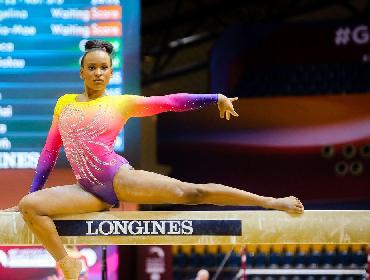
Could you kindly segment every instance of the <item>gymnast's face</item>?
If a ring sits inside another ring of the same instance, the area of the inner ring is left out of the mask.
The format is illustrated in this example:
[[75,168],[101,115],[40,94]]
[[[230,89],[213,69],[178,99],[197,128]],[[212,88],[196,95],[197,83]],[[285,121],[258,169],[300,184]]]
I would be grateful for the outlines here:
[[83,62],[83,66],[80,69],[80,76],[84,81],[86,87],[93,90],[105,90],[105,89],[111,78],[113,73],[111,61],[109,54],[104,51],[100,50],[96,50],[86,54]]

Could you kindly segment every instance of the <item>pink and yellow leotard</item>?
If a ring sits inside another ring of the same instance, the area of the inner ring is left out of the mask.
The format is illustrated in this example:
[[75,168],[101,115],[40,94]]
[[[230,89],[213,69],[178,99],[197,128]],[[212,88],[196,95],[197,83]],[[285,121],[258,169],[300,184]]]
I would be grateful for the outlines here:
[[103,96],[94,100],[82,102],[76,100],[77,94],[67,94],[60,97],[55,105],[53,120],[43,149],[40,156],[30,191],[34,192],[42,188],[55,164],[60,148],[64,145],[66,155],[72,167],[75,176],[82,188],[98,197],[107,203],[112,205],[116,204],[118,200],[113,188],[113,178],[120,167],[128,162],[125,158],[115,153],[113,148],[116,137],[129,118],[149,116],[168,111],[174,111],[178,112],[196,109],[212,103],[217,103],[218,94],[196,94],[178,93],[161,96],[144,97],[135,95]]

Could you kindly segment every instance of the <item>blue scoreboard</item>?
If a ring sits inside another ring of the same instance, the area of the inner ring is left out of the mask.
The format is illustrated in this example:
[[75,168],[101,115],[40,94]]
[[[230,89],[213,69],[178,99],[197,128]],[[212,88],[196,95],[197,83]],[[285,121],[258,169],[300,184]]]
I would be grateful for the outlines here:
[[[49,129],[55,103],[58,97],[66,93],[83,93],[83,84],[79,75],[79,61],[83,53],[85,41],[89,39],[102,39],[111,42],[115,48],[115,54],[113,58],[114,75],[107,89],[109,95],[114,95],[138,91],[139,87],[138,55],[139,51],[139,0],[76,0],[0,0],[0,169],[9,168],[31,168],[35,167]],[[124,135],[122,132],[117,138],[115,144],[115,151],[122,152],[124,148]]]

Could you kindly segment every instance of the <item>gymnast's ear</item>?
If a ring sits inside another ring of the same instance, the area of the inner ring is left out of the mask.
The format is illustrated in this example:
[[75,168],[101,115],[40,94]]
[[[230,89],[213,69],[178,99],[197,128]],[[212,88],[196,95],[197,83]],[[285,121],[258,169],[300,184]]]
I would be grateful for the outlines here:
[[80,71],[80,77],[83,81],[84,80],[83,73],[83,69],[81,66]]

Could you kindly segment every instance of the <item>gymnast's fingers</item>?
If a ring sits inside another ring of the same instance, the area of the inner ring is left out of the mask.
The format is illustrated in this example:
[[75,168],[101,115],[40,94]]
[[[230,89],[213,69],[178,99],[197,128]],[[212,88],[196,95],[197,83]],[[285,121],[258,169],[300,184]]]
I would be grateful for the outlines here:
[[220,118],[224,118],[224,113],[226,112],[224,110],[220,110]]
[[234,109],[231,111],[231,114],[236,117],[240,116],[236,113]]
[[226,119],[229,120],[230,120],[230,111],[226,111]]
[[235,98],[229,98],[230,101],[233,102],[238,100],[238,97],[233,97]]

